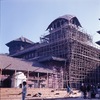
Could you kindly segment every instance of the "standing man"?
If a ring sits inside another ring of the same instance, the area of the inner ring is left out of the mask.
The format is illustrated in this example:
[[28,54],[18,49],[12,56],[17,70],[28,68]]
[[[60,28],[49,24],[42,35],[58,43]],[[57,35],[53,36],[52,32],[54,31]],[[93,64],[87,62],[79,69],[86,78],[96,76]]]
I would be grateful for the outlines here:
[[98,83],[98,89],[97,89],[99,97],[100,99],[100,83]]
[[87,96],[89,100],[91,97],[91,85],[89,83],[87,86]]
[[80,87],[81,95],[82,98],[84,94],[83,93],[83,88],[84,84],[82,83]]
[[81,91],[84,98],[85,100],[86,98],[87,93],[86,90],[86,85],[82,83],[81,87],[80,88]]
[[22,100],[25,100],[26,95],[27,91],[26,82],[24,80],[22,90]]

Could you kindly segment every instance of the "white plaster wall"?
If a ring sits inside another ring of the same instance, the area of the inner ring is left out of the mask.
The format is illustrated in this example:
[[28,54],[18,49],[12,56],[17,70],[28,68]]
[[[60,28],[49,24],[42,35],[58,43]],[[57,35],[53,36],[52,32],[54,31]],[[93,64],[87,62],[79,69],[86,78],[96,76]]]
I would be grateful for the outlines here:
[[19,87],[19,85],[23,83],[24,80],[25,82],[27,78],[26,77],[23,72],[16,72],[15,78],[15,82],[14,87]]

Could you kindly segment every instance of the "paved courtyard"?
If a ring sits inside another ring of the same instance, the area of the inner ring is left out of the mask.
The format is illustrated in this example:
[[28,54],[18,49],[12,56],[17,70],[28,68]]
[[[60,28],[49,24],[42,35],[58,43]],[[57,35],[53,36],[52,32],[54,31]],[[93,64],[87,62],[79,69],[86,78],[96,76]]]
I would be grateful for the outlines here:
[[25,99],[28,100],[100,100],[100,99],[96,98],[94,99],[90,99],[78,98],[61,98],[57,99],[59,98],[55,99],[49,99],[51,98],[45,99],[47,98],[43,99],[37,99],[33,98],[35,99]]

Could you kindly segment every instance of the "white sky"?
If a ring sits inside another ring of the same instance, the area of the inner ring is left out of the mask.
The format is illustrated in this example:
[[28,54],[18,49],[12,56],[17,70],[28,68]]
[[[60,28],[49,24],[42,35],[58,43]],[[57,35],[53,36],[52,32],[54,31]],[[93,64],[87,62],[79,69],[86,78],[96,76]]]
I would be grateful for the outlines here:
[[22,36],[23,36],[33,41],[34,42],[38,42],[41,35],[42,35],[45,33],[47,33],[47,31],[45,31],[48,26],[52,21],[60,16],[68,14],[73,15],[75,15],[79,20],[85,31],[89,34],[91,34],[94,40],[95,41],[96,41],[100,40],[100,36],[96,31],[100,30],[100,21],[98,20],[100,17],[100,0],[0,0],[0,39],[0,53],[4,53],[8,52],[8,48],[5,44],[9,42]]

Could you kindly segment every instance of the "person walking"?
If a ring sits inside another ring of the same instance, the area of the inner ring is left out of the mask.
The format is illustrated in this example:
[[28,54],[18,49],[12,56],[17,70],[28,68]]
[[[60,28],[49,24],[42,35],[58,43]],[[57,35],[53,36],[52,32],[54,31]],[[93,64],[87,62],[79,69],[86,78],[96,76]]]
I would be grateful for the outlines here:
[[67,87],[67,91],[70,95],[71,92],[71,89],[69,85]]
[[69,97],[72,92],[71,87],[70,89],[70,85],[67,85],[67,92]]

